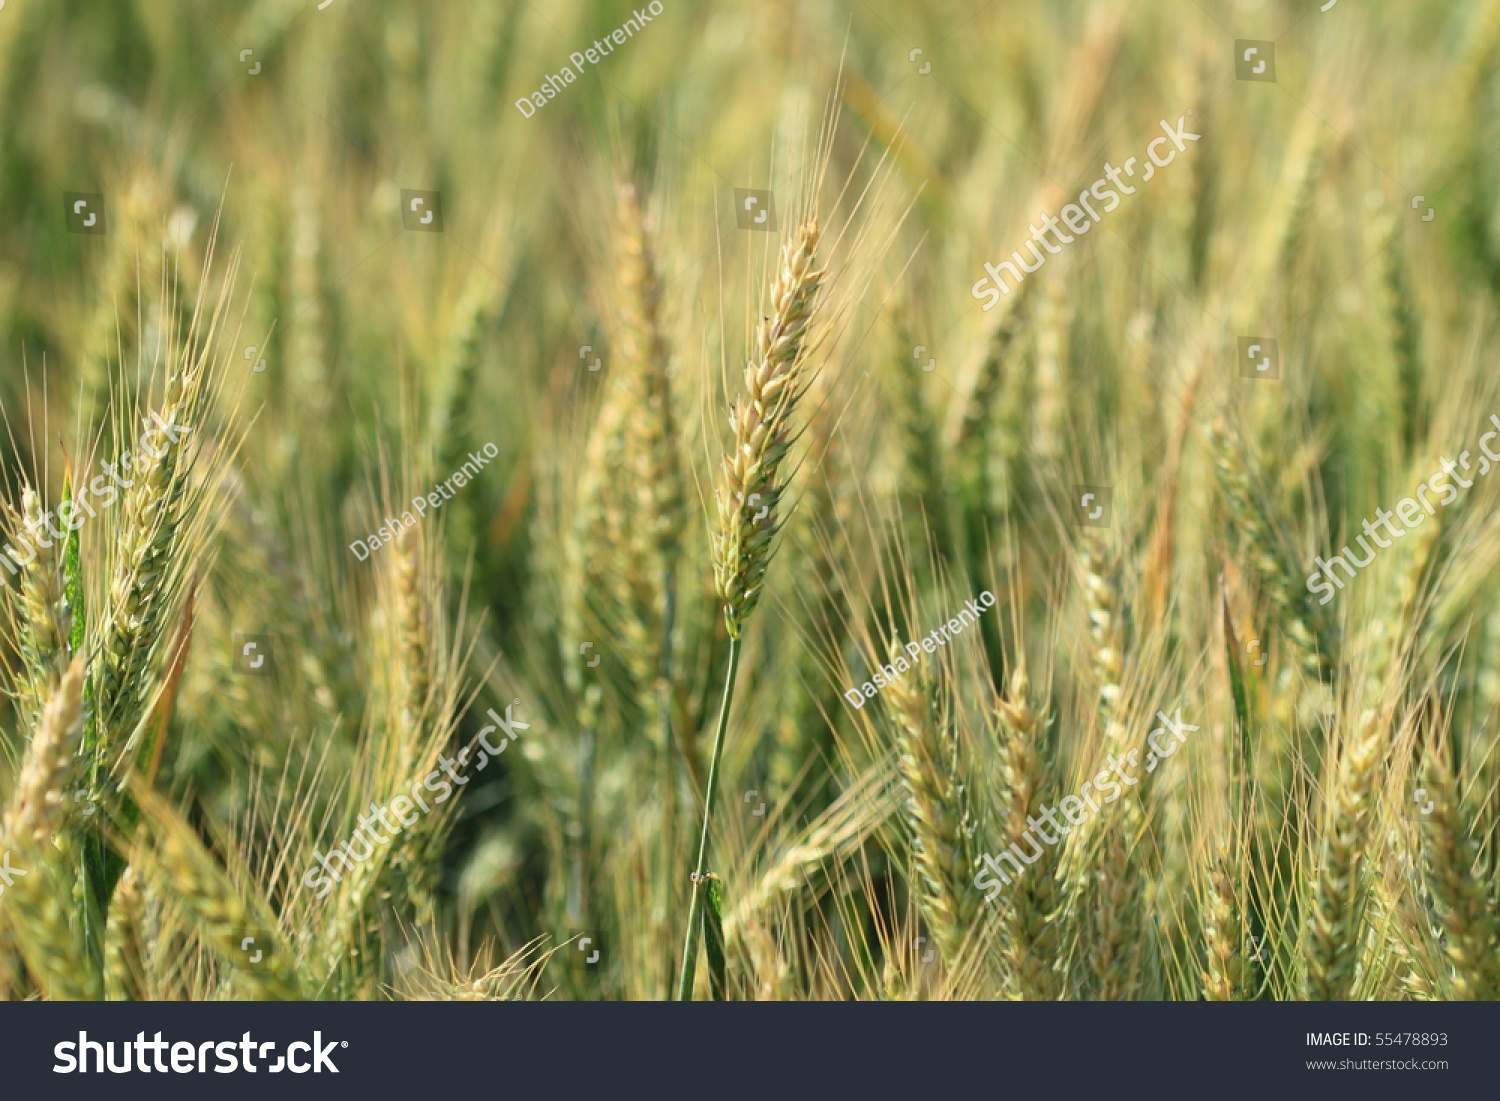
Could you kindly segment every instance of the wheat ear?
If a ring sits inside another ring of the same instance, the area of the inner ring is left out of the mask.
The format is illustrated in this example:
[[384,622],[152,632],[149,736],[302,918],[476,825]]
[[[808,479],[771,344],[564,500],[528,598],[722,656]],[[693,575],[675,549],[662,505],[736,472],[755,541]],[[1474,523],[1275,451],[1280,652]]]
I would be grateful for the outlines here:
[[1500,995],[1500,944],[1494,907],[1487,895],[1482,856],[1443,750],[1433,749],[1426,782],[1435,809],[1421,820],[1424,873],[1434,909],[1445,935],[1447,954],[1452,968],[1454,996],[1459,1000],[1493,1000]]
[[[1138,787],[1133,787],[1109,815],[1090,819],[1084,828],[1075,827],[1064,854],[1075,905],[1084,904],[1091,918],[1093,938],[1087,953],[1101,1000],[1123,1000],[1134,991],[1140,956],[1141,931],[1138,927],[1141,870],[1134,858],[1134,840],[1145,825]],[[1084,585],[1095,675],[1099,685],[1099,712],[1105,727],[1104,746],[1111,756],[1122,757],[1131,750],[1131,737],[1116,718],[1122,693],[1124,636],[1119,588],[1108,566],[1104,542],[1093,528],[1085,532],[1078,554]],[[1085,877],[1081,861],[1093,858],[1096,864],[1093,877]],[[1100,829],[1108,829],[1102,847],[1097,844]]]
[[1142,871],[1133,859],[1134,847],[1126,825],[1127,818],[1124,814],[1109,832],[1100,857],[1092,916],[1094,936],[1088,950],[1089,964],[1098,985],[1098,999],[1108,1001],[1124,1000],[1138,996],[1141,939],[1146,934],[1139,923]]
[[631,529],[641,554],[655,560],[650,563],[658,575],[672,566],[678,557],[685,516],[683,481],[669,367],[671,358],[660,320],[662,290],[651,241],[634,187],[622,186],[619,198],[619,276],[624,300],[620,351],[627,366],[625,380],[632,397],[633,414],[626,426],[627,463],[638,508]]
[[[260,998],[271,1000],[297,1000],[301,995],[297,973],[287,946],[277,932],[275,919],[250,882],[236,884],[200,841],[193,829],[170,803],[149,789],[137,778],[132,778],[128,786],[150,843],[139,845],[131,861],[148,889],[159,891],[181,902],[194,919],[201,937],[221,958],[235,966],[249,988]],[[253,936],[262,959],[252,963],[244,938]]]
[[1107,722],[1111,722],[1115,706],[1121,695],[1123,636],[1119,592],[1110,572],[1104,541],[1093,528],[1083,533],[1078,553],[1078,563],[1083,580],[1085,603],[1088,617],[1095,677],[1099,685],[1098,691],[1101,710]]
[[[162,457],[147,454],[145,469],[135,466],[133,484],[126,490],[114,573],[110,583],[106,633],[93,678],[95,712],[90,721],[97,726],[97,759],[112,768],[111,749],[133,731],[148,702],[154,679],[146,675],[158,639],[164,636],[165,614],[171,595],[170,577],[179,536],[185,522],[193,448],[189,441],[180,441],[167,448]],[[168,380],[161,420],[194,432],[201,430],[204,364],[191,358]]]
[[44,841],[56,835],[64,823],[67,786],[80,738],[83,662],[76,660],[66,670],[56,691],[45,706],[3,821],[5,837],[13,844],[31,844]]
[[29,483],[22,488],[20,515],[6,505],[10,546],[27,546],[32,554],[21,566],[16,607],[16,634],[23,667],[17,694],[22,728],[33,728],[45,703],[57,689],[66,661],[66,646],[71,635],[72,617],[67,603],[62,572],[64,541],[50,537],[41,519],[42,503]]
[[[920,906],[949,968],[956,966],[968,931],[973,928],[980,898],[971,883],[975,862],[972,838],[973,826],[967,807],[966,786],[955,732],[949,729],[949,719],[919,668],[908,671],[885,685],[885,700],[897,721],[900,768],[907,794],[906,808],[921,885]],[[897,641],[891,644],[891,662],[906,653]]]
[[[392,563],[393,575],[388,592],[397,622],[402,731],[398,740],[401,754],[397,774],[405,777],[420,765],[413,753],[428,743],[428,734],[442,724],[433,713],[435,703],[431,678],[434,653],[432,634],[434,609],[426,590],[425,545],[416,531],[409,529],[397,536]],[[392,841],[385,864],[377,874],[373,893],[366,898],[366,906],[373,898],[389,897],[398,911],[410,903],[419,926],[432,922],[443,832],[439,827],[444,818],[425,815],[415,827],[401,831]]]
[[141,937],[142,898],[139,879],[133,866],[127,866],[120,878],[111,899],[104,936],[104,976],[106,997],[110,1000],[140,1000],[144,995],[144,973]]
[[1208,868],[1206,897],[1203,904],[1203,934],[1206,962],[1201,976],[1205,1000],[1213,1001],[1244,1000],[1247,990],[1243,917],[1236,893],[1236,885],[1225,857],[1219,856]]
[[49,856],[65,825],[67,793],[71,790],[83,725],[82,695],[84,675],[83,660],[75,660],[64,674],[56,692],[45,705],[3,822],[1,854],[14,849],[18,865],[27,872],[6,890],[6,903],[24,959],[46,994],[55,998],[97,1000],[102,992],[98,974],[90,963],[81,928],[71,920],[66,901],[72,897],[72,864]]
[[[678,773],[672,729],[672,638],[675,614],[675,576],[685,521],[684,491],[670,373],[670,354],[659,317],[662,293],[651,241],[635,188],[625,183],[618,191],[618,266],[623,318],[619,348],[625,369],[624,383],[635,411],[624,428],[625,464],[635,503],[633,522],[625,530],[625,566],[617,573],[625,633],[626,653],[648,729],[655,743],[661,810],[659,834],[656,912],[660,921],[667,924],[677,893],[670,869],[677,850]],[[670,943],[666,970],[670,974]]]
[[735,446],[724,458],[721,482],[717,495],[719,523],[713,539],[715,579],[731,638],[739,639],[743,624],[760,600],[765,575],[781,527],[780,504],[786,485],[779,472],[794,440],[793,415],[805,390],[809,329],[824,273],[814,266],[819,230],[814,220],[801,226],[796,240],[783,247],[781,269],[771,292],[773,315],[763,320],[759,333],[757,358],[746,366],[744,393],[729,411]]
[[698,841],[686,935],[678,982],[678,1000],[691,1000],[699,939],[710,826],[720,764],[740,658],[742,625],[758,603],[780,525],[779,504],[786,485],[779,472],[795,438],[792,415],[806,387],[805,361],[810,350],[809,329],[825,273],[814,266],[819,230],[814,218],[802,223],[795,241],[783,246],[780,270],[771,290],[773,312],[758,329],[757,358],[746,365],[744,395],[729,409],[735,447],[724,457],[721,483],[717,491],[719,525],[712,538],[716,588],[722,601],[730,642],[726,674],[708,777],[705,785],[703,822]]
[[393,549],[394,591],[396,598],[398,649],[399,653],[401,713],[406,736],[410,738],[421,725],[426,711],[430,685],[428,656],[430,652],[425,604],[423,597],[419,538],[410,528],[398,535]]
[[1243,454],[1230,439],[1222,420],[1215,420],[1208,430],[1219,484],[1254,568],[1281,615],[1281,627],[1289,639],[1305,672],[1314,679],[1326,679],[1333,664],[1332,630],[1297,589],[1284,542],[1261,505]]
[[1307,996],[1311,1000],[1346,1000],[1352,992],[1365,899],[1363,862],[1369,838],[1369,823],[1385,741],[1380,715],[1373,709],[1362,713],[1355,732],[1342,748],[1332,788],[1326,792],[1320,860],[1314,879],[1305,955]]
[[[1001,953],[1007,965],[1007,979],[1012,995],[1021,1000],[1055,1000],[1061,993],[1055,965],[1059,944],[1058,930],[1060,894],[1057,877],[1057,850],[1048,847],[1013,887],[1001,925]],[[996,732],[1006,790],[1001,841],[1004,848],[1031,846],[1025,839],[1032,817],[1041,815],[1050,786],[1042,745],[1048,718],[1034,707],[1029,697],[1029,682],[1024,666],[1018,666],[1011,676],[1008,694],[995,704]]]

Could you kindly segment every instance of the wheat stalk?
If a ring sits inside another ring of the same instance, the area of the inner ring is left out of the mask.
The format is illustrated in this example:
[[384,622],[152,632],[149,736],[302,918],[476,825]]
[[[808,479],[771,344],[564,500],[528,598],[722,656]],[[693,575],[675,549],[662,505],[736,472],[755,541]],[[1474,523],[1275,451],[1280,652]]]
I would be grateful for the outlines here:
[[814,265],[820,233],[814,218],[801,224],[795,241],[783,246],[780,270],[771,291],[772,315],[764,319],[758,332],[757,358],[746,365],[743,394],[730,410],[734,449],[724,457],[717,497],[719,525],[713,535],[713,556],[716,585],[730,639],[727,669],[704,798],[703,822],[698,841],[685,944],[679,974],[677,1000],[691,1000],[709,836],[716,785],[741,652],[743,624],[757,605],[780,527],[779,507],[786,484],[779,471],[793,444],[793,414],[806,386],[804,363],[809,352],[809,329],[825,273]]

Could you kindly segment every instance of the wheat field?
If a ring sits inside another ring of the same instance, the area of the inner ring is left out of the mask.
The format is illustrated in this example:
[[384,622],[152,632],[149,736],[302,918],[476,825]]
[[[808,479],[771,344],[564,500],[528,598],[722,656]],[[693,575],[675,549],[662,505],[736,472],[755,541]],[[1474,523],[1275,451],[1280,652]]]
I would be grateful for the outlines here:
[[1486,479],[1500,418],[1499,0],[1401,4],[1072,0],[932,3],[397,0],[12,0],[0,13],[0,677],[0,996],[9,999],[1447,1000],[1500,998],[1500,478]]

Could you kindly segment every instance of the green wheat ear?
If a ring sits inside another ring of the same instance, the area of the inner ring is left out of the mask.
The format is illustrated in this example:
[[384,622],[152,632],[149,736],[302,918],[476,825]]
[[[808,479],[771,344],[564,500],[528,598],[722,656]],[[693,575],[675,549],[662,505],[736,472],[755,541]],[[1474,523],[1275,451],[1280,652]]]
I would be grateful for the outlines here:
[[705,952],[708,964],[712,1001],[726,1001],[726,959],[723,926],[723,881],[716,875],[711,873],[705,876],[706,905],[703,914],[703,933]]
[[[83,919],[83,939],[91,964],[102,974],[102,945],[103,915],[94,886],[104,871],[105,847],[101,821],[80,826],[79,874],[74,884],[75,902]],[[63,591],[64,607],[70,623],[66,649],[69,660],[75,659],[83,647],[87,627],[79,531],[70,524],[63,552]],[[82,688],[83,711],[85,719],[80,754],[86,772],[89,797],[95,797],[98,778],[94,742],[92,678],[85,675]],[[65,470],[61,500],[63,504],[73,501],[70,464]]]

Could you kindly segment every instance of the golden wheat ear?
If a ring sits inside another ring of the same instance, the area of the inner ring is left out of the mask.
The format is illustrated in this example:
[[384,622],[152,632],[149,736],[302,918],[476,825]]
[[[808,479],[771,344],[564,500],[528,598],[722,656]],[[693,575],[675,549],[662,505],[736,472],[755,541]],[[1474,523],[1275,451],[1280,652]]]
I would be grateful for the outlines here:
[[779,506],[787,483],[780,470],[796,438],[793,416],[807,386],[806,360],[811,348],[810,328],[825,273],[814,265],[820,232],[815,218],[801,224],[796,239],[783,246],[780,269],[772,288],[772,314],[763,320],[757,336],[757,356],[745,368],[745,391],[730,410],[734,449],[723,458],[721,482],[717,491],[718,526],[713,535],[713,559],[717,592],[723,604],[730,649],[705,793],[703,820],[697,845],[686,934],[678,977],[677,1000],[691,1000],[705,891],[706,857],[716,786],[741,653],[743,624],[757,605],[781,525]]
[[[1001,954],[1006,966],[1006,983],[1012,996],[1021,1000],[1056,1000],[1062,992],[1056,965],[1063,917],[1058,877],[1059,851],[1048,848],[994,904],[1004,908],[1001,924]],[[1006,696],[995,702],[994,727],[1005,789],[1001,852],[1030,846],[1025,837],[1033,816],[1039,816],[1052,792],[1051,770],[1043,749],[1048,716],[1038,711],[1031,698],[1031,687],[1024,665],[1016,666]]]
[[660,321],[661,284],[650,239],[634,186],[619,187],[617,245],[622,322],[619,343],[623,373],[619,383],[632,408],[623,432],[623,473],[627,482],[619,496],[635,503],[628,518],[617,519],[616,543],[626,549],[611,579],[626,642],[626,656],[644,714],[664,756],[670,751],[671,634],[673,627],[675,571],[686,521],[684,485],[670,371],[670,354]]
[[142,938],[142,901],[140,879],[133,866],[128,866],[119,879],[112,897],[106,923],[104,941],[104,977],[106,997],[110,1000],[139,1000],[144,997],[146,988]]
[[75,862],[58,857],[59,846],[64,846],[68,803],[77,769],[77,751],[82,739],[84,663],[78,658],[66,670],[56,692],[44,707],[0,830],[0,854],[22,872],[5,892],[12,934],[34,979],[47,997],[67,999],[98,999],[102,992],[99,974],[90,959],[80,925],[71,919]]
[[1319,862],[1310,886],[1310,914],[1304,947],[1306,995],[1309,1000],[1347,1000],[1352,994],[1359,948],[1364,935],[1369,872],[1365,862],[1373,828],[1370,820],[1375,811],[1376,790],[1387,745],[1383,717],[1373,709],[1364,712],[1342,741],[1325,786]]
[[271,910],[242,868],[236,875],[223,868],[172,804],[146,787],[137,777],[128,784],[133,803],[139,809],[141,833],[130,862],[147,891],[179,902],[190,915],[203,942],[262,1000],[299,1000],[303,995],[293,955]]
[[1429,749],[1426,782],[1433,808],[1421,819],[1423,867],[1432,905],[1445,936],[1455,998],[1463,1000],[1493,1000],[1500,996],[1500,940],[1494,908],[1488,897],[1481,846],[1475,835],[1474,817],[1462,798],[1444,747]]
[[[912,832],[914,853],[923,888],[920,898],[922,913],[938,942],[946,966],[954,968],[977,917],[980,897],[971,883],[975,863],[965,770],[956,733],[950,726],[951,707],[941,703],[941,693],[948,691],[940,670],[931,684],[920,666],[887,683],[883,694],[897,723],[901,773],[907,793],[907,819]],[[906,653],[897,640],[889,648],[892,661]]]
[[795,439],[794,414],[807,386],[806,357],[809,350],[809,329],[825,272],[814,265],[820,232],[816,222],[810,219],[800,227],[796,240],[783,246],[780,271],[772,289],[772,315],[763,320],[758,336],[757,358],[746,366],[743,393],[730,410],[735,447],[724,458],[717,498],[719,524],[714,536],[714,564],[716,583],[731,638],[740,638],[743,624],[758,603],[781,524],[779,509],[787,484],[780,471]]
[[22,659],[22,670],[16,679],[15,690],[22,727],[29,730],[37,724],[42,708],[58,687],[67,659],[67,647],[72,631],[72,617],[67,599],[63,570],[64,542],[48,538],[42,519],[44,503],[29,483],[22,485],[20,513],[5,502],[5,535],[9,557],[4,566],[19,572],[12,607],[14,641]]
[[1247,968],[1243,949],[1245,945],[1243,916],[1236,894],[1236,884],[1229,862],[1221,856],[1207,869],[1205,898],[1202,904],[1202,916],[1205,963],[1201,976],[1205,1000],[1214,1001],[1244,1000],[1247,996]]
[[670,352],[661,321],[662,284],[656,267],[652,241],[635,187],[624,183],[617,190],[617,281],[621,299],[620,386],[629,396],[632,412],[624,428],[623,498],[634,502],[623,530],[616,533],[616,564],[610,579],[625,645],[624,655],[648,739],[654,744],[660,815],[656,848],[656,897],[652,906],[660,928],[670,928],[680,885],[673,879],[679,841],[678,808],[680,770],[675,750],[671,706],[674,682],[673,643],[677,597],[676,573],[687,518],[680,445],[670,367]]

